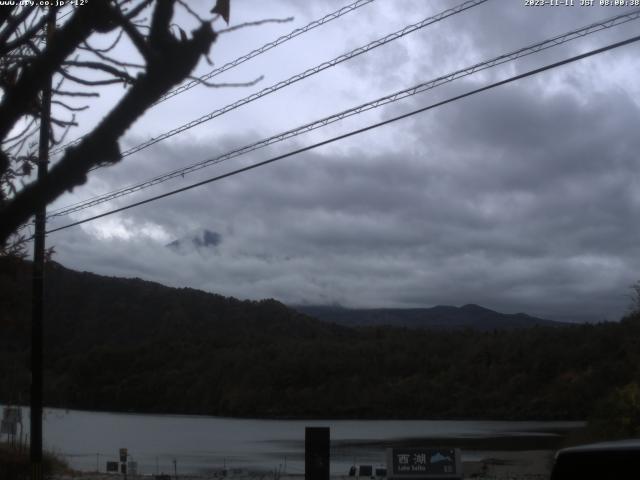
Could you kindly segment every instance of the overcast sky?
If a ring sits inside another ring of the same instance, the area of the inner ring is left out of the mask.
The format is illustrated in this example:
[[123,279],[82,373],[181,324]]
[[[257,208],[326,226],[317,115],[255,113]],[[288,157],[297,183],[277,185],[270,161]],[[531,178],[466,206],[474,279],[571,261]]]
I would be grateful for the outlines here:
[[[354,307],[423,307],[475,303],[507,313],[521,312],[556,320],[595,321],[618,319],[628,309],[630,285],[640,279],[640,119],[639,44],[616,50],[441,107],[349,139],[132,210],[50,235],[47,243],[56,247],[55,259],[67,267],[115,276],[138,277],[180,287],[187,286],[244,299],[275,298],[289,304],[337,304]],[[58,199],[55,208],[209,158],[279,132],[624,11],[618,7],[526,7],[524,0],[493,0],[404,37],[124,159],[119,165],[94,172],[89,183]],[[453,0],[378,0],[215,78],[220,82],[241,82],[265,75],[255,87],[214,89],[199,86],[152,109],[121,140],[123,150],[277,82],[461,2]],[[640,21],[635,21],[484,72],[280,144],[52,223],[57,226],[282,153],[636,34]],[[218,66],[348,3],[344,1],[236,0],[232,1],[231,24],[271,17],[295,17],[290,23],[249,28],[220,36],[210,55]],[[81,119],[80,134],[97,121],[123,90],[105,88],[101,97]],[[191,242],[208,231],[209,242]],[[203,62],[197,73],[204,74],[212,68]],[[166,247],[178,239],[179,247]]]

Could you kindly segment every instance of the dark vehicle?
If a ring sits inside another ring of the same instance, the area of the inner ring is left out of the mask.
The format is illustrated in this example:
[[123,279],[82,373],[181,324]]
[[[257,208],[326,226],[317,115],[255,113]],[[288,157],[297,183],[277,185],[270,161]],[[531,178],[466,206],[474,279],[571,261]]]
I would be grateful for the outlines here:
[[568,448],[560,450],[556,455],[555,463],[552,471],[551,480],[620,480],[640,478],[640,439],[625,440],[599,443]]

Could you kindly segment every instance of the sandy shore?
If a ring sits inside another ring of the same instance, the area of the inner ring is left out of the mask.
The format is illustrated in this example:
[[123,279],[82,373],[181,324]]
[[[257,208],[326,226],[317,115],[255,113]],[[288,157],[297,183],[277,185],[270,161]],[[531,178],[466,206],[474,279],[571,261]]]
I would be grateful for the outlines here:
[[[463,466],[464,478],[514,480],[544,480],[549,479],[553,460],[554,450],[529,450],[525,451],[493,451],[490,456],[477,461],[464,462]],[[178,475],[178,480],[220,480],[224,478],[231,480],[275,480],[273,473],[251,473],[246,475],[225,477],[217,476]],[[56,475],[50,480],[118,480],[124,477],[117,474],[106,475],[108,474],[84,473],[79,472],[74,474]],[[282,480],[304,480],[304,475],[294,475],[284,474],[278,477]],[[154,476],[129,476],[128,480],[143,480],[154,479]],[[356,477],[345,476],[331,476],[332,480],[357,480]]]

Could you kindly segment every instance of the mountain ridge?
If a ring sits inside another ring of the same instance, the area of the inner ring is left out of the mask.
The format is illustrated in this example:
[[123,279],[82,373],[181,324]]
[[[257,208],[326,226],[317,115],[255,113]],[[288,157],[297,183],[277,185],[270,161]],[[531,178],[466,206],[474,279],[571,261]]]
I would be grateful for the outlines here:
[[308,305],[289,305],[294,309],[319,320],[352,327],[367,326],[385,326],[426,329],[445,329],[449,328],[458,329],[470,328],[484,331],[498,329],[506,329],[529,328],[535,326],[563,326],[567,323],[534,317],[525,313],[507,314],[495,311],[476,304],[466,304],[460,307],[448,305],[437,305],[433,307],[421,308],[349,308],[338,306]]

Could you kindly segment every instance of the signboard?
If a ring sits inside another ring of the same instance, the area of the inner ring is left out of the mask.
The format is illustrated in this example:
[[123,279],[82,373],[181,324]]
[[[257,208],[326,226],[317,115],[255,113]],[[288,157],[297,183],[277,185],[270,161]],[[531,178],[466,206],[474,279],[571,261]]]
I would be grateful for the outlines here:
[[106,464],[106,471],[109,473],[117,473],[118,471],[118,462],[112,461],[107,461]]
[[429,479],[433,478],[446,479],[462,479],[462,468],[460,450],[447,448],[398,448],[398,449],[387,449],[387,462],[388,478],[401,479]]
[[330,480],[330,431],[329,427],[305,427],[305,480]]

